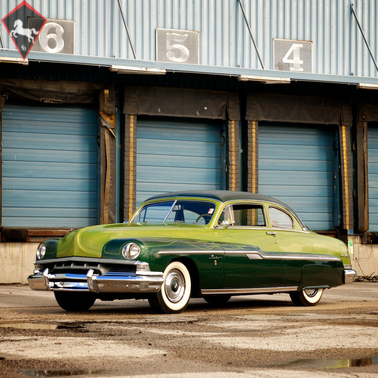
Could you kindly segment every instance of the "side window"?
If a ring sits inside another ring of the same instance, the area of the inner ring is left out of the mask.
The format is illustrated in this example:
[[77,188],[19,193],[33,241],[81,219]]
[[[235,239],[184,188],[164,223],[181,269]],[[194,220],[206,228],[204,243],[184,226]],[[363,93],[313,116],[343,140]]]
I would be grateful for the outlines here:
[[269,214],[272,224],[273,227],[283,228],[292,229],[294,226],[292,218],[286,213],[276,208],[270,207],[269,210]]
[[234,204],[236,205],[229,206],[224,210],[219,220],[220,224],[223,220],[227,220],[233,226],[258,227],[262,227],[266,226],[266,223],[263,208],[262,206],[253,204]]

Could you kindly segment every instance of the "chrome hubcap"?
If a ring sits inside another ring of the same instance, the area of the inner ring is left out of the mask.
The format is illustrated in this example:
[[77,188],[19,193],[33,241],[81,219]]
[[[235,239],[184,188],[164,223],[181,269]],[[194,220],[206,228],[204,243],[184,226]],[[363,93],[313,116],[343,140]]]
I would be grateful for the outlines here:
[[308,289],[304,291],[307,296],[312,298],[316,296],[318,292],[318,289]]
[[166,276],[164,288],[166,296],[168,300],[174,303],[179,302],[183,298],[185,291],[185,281],[184,277],[180,271],[176,269],[172,269]]

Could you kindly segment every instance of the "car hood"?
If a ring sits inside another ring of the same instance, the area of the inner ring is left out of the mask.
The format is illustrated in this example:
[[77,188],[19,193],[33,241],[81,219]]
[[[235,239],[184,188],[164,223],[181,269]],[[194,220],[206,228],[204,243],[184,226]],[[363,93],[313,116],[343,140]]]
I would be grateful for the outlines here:
[[186,239],[206,241],[212,240],[213,231],[206,226],[182,224],[121,224],[113,224],[111,225],[102,225],[85,228],[73,231],[69,234],[56,242],[56,257],[67,257],[74,256],[100,258],[105,244],[112,240],[147,240],[151,240]]

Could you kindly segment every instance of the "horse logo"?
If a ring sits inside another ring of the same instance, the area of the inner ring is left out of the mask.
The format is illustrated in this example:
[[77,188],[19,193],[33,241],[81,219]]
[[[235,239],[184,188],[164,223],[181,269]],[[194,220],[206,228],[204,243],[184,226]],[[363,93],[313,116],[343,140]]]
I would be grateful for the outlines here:
[[8,15],[1,19],[1,20],[9,35],[24,60],[25,60],[27,56],[37,39],[46,22],[46,18],[39,13],[25,1],[22,1],[18,6],[11,11]]
[[31,42],[33,45],[34,43],[34,38],[32,35],[32,33],[36,35],[38,35],[39,31],[36,31],[35,28],[29,29],[27,29],[23,28],[23,22],[19,19],[17,19],[14,23],[15,30],[10,31],[10,36],[17,38],[18,38],[16,34],[23,35],[27,37],[29,42]]

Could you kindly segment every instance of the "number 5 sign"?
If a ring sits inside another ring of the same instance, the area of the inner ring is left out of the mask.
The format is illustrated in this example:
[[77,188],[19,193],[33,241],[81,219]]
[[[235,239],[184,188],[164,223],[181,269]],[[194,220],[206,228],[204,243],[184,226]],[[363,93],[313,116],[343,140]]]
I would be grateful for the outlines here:
[[156,49],[157,61],[166,62],[197,64],[199,63],[199,32],[193,31],[162,29],[156,29]]
[[274,69],[279,70],[299,72],[312,72],[312,42],[308,41],[287,40],[281,39],[273,39],[274,50]]

